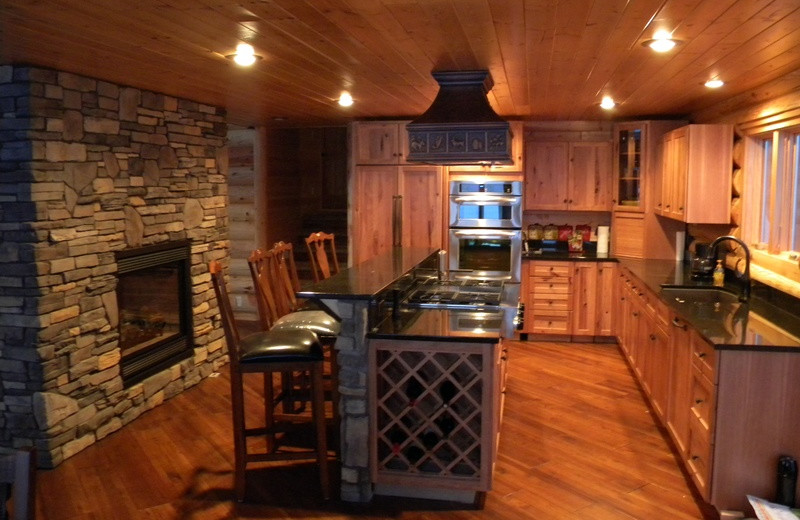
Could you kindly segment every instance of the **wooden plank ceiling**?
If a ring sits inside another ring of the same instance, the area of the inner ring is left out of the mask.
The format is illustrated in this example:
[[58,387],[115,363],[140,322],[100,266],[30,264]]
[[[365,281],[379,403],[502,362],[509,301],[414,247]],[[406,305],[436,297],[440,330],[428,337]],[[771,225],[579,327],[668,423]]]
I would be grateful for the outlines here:
[[[429,106],[438,89],[430,71],[488,69],[496,82],[489,98],[498,113],[507,117],[547,120],[575,120],[687,114],[772,82],[768,95],[778,95],[800,88],[800,2],[796,0],[136,0],[1,0],[0,5],[0,64],[36,64],[227,107],[231,123],[246,125],[305,125],[338,124],[354,119],[418,115]],[[660,55],[640,45],[661,27],[683,42],[673,52]],[[227,58],[239,42],[249,42],[263,58],[251,68],[240,68]],[[596,106],[604,94],[610,94],[620,103],[610,116]],[[350,90],[356,103],[346,110],[334,102],[342,90]],[[716,75],[728,83],[719,90],[707,90],[702,83]]]

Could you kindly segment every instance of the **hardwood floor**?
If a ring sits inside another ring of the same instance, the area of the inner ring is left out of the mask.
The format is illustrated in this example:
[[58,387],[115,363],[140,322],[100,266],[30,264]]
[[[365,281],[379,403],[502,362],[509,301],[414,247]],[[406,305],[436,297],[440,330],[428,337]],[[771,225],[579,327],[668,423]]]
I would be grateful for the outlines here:
[[[334,500],[326,504],[319,499],[316,468],[312,462],[248,471],[248,504],[232,502],[232,446],[227,373],[207,380],[171,400],[51,470],[40,470],[37,483],[37,518],[47,520],[190,519],[273,518],[463,520],[479,519],[594,520],[665,519],[698,520],[704,517],[616,347],[608,345],[511,342],[504,422],[494,484],[483,510],[473,510],[459,504],[379,497],[369,505],[353,505]],[[253,379],[249,392],[257,393],[258,380]]]

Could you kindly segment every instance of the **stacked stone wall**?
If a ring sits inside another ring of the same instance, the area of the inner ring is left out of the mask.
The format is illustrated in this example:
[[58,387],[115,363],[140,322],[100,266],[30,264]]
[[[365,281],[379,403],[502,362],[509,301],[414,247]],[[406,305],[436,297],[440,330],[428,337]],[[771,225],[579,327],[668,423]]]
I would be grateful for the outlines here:
[[[227,358],[207,267],[208,261],[228,256],[226,125],[224,109],[69,73],[32,67],[0,66],[0,446],[36,445],[42,467],[54,466],[215,371]],[[116,250],[191,238],[191,265],[194,356],[127,389],[120,376],[116,294]]]

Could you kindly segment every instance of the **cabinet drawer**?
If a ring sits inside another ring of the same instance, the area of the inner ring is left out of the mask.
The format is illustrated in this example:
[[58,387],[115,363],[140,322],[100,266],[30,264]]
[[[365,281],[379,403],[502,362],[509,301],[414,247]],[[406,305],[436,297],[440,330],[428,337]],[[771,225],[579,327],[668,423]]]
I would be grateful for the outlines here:
[[541,262],[537,262],[533,261],[529,273],[531,276],[552,277],[569,278],[571,274],[570,265],[566,262],[555,264],[549,264]]
[[569,325],[570,321],[569,312],[558,313],[553,312],[548,315],[534,315],[533,320],[533,332],[538,333],[565,334],[569,332]]
[[550,311],[562,311],[566,312],[570,311],[568,299],[544,299],[534,298],[533,303],[533,312],[551,315]]
[[693,363],[710,382],[716,382],[715,372],[716,360],[716,353],[714,348],[697,334],[692,334],[691,340],[692,348],[692,357]]
[[710,432],[712,425],[712,421],[714,405],[714,386],[696,367],[692,369],[692,377],[690,399],[691,397],[690,408],[691,411],[690,416],[696,419],[701,427]]
[[569,280],[554,278],[545,278],[535,277],[531,279],[531,286],[535,294],[551,294],[555,293],[560,294],[568,294],[570,290]]

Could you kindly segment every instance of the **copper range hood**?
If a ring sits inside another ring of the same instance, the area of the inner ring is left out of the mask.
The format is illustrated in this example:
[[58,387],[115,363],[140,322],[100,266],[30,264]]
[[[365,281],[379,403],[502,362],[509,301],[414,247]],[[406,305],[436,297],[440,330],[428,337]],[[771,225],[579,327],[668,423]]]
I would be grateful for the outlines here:
[[445,165],[479,164],[512,164],[510,124],[494,112],[486,97],[493,85],[491,76],[487,70],[473,71],[449,71],[433,72],[432,75],[440,85],[440,89],[431,106],[419,117],[407,125],[409,148],[407,156],[408,161]]

